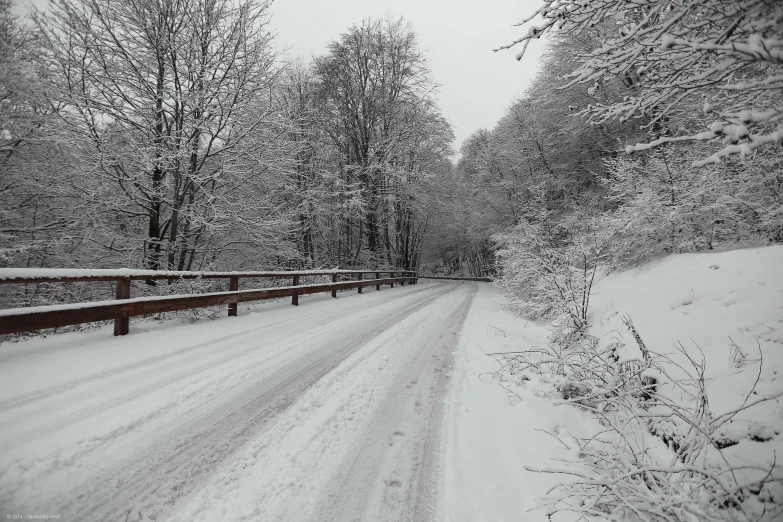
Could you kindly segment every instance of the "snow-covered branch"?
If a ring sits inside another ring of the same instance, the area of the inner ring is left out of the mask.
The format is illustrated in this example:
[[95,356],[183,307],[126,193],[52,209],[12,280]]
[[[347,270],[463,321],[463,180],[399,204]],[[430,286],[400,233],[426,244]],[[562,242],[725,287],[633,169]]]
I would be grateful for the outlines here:
[[[603,44],[582,55],[581,65],[569,73],[569,85],[586,83],[592,96],[613,81],[623,81],[628,87],[628,93],[622,98],[590,105],[582,112],[591,122],[600,123],[612,119],[620,120],[637,119],[646,121],[651,134],[662,136],[645,143],[625,148],[630,153],[677,141],[713,142],[722,139],[718,151],[694,162],[694,167],[712,164],[734,155],[746,158],[757,149],[780,143],[783,138],[781,111],[783,104],[783,4],[770,0],[717,1],[686,0],[675,2],[667,0],[611,0],[587,2],[576,0],[547,0],[535,13],[545,20],[545,24],[530,29],[526,35],[503,48],[523,44],[520,59],[529,41],[544,34],[578,34],[600,26],[606,34]],[[661,122],[670,114],[683,111],[694,112],[703,105],[711,107],[708,113],[721,117],[705,123],[708,131],[696,132],[680,131],[678,136],[669,136]],[[734,125],[738,131],[715,132],[715,126]]]

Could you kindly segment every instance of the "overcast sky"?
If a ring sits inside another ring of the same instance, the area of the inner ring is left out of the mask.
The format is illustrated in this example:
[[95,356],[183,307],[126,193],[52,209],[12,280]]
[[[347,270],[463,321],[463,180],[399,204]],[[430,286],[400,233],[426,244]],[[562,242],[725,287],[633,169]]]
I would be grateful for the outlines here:
[[[514,60],[515,50],[493,53],[492,49],[509,42],[523,34],[523,29],[512,26],[540,5],[540,0],[400,0],[392,1],[366,0],[275,0],[272,9],[272,25],[276,34],[276,47],[286,51],[289,58],[309,57],[323,53],[328,41],[338,38],[349,27],[369,17],[402,16],[412,23],[429,63],[435,82],[440,85],[439,92],[440,107],[454,127],[457,150],[464,139],[479,128],[491,128],[502,115],[504,110],[525,88],[535,73],[544,41],[532,43],[522,61]],[[26,12],[28,5],[46,6],[47,0],[18,0],[17,10]]]
[[272,10],[272,24],[277,33],[277,45],[288,50],[290,56],[314,56],[323,52],[328,41],[335,39],[349,27],[369,17],[402,16],[411,22],[425,52],[435,81],[439,86],[440,107],[455,129],[457,150],[463,140],[479,128],[491,128],[514,98],[521,94],[535,73],[543,42],[539,40],[529,46],[527,55],[519,63],[514,59],[515,51],[493,53],[492,49],[514,40],[523,34],[523,30],[512,26],[542,4],[539,0],[397,0],[392,2],[373,0],[275,0]]

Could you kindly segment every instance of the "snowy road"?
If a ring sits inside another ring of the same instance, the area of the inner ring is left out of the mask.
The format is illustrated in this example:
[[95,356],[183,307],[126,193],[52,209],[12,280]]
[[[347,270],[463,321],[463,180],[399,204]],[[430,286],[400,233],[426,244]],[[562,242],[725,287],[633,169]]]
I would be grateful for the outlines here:
[[8,514],[59,514],[61,520],[268,520],[429,520],[438,514],[444,404],[460,331],[480,283],[428,283],[361,295],[345,295],[335,301],[326,296],[303,298],[298,309],[282,303],[267,303],[236,318],[185,325],[176,320],[161,324],[141,323],[125,338],[111,338],[105,331],[65,335],[0,346],[0,503]]

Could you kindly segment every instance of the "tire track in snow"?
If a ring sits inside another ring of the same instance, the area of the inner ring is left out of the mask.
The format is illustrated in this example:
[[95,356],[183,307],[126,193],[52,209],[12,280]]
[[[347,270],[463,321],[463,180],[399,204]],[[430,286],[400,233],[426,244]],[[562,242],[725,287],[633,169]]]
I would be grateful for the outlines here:
[[[143,518],[157,519],[181,497],[194,489],[229,456],[254,436],[263,431],[305,391],[360,347],[414,313],[428,306],[456,287],[421,288],[436,294],[409,305],[368,330],[359,329],[356,333],[341,331],[341,338],[349,337],[349,342],[333,346],[319,346],[301,358],[286,365],[261,382],[248,386],[245,394],[225,409],[212,410],[160,437],[153,439],[146,447],[138,448],[135,457],[104,469],[90,478],[88,484],[82,484],[75,490],[61,492],[47,507],[48,512],[54,509],[63,514],[63,520],[137,520]],[[308,327],[304,342],[320,336],[322,332],[311,331]],[[327,316],[320,326],[334,319]]]
[[352,521],[374,520],[415,521],[436,520],[438,512],[440,477],[442,426],[445,399],[448,395],[453,358],[463,324],[477,290],[474,283],[470,291],[444,322],[444,330],[437,338],[429,339],[413,359],[400,370],[394,380],[396,384],[387,394],[381,406],[375,413],[363,438],[363,443],[335,474],[330,485],[323,493],[313,520],[318,522],[327,520]]
[[[42,400],[48,397],[54,397],[54,401],[64,406],[63,411],[57,411],[52,415],[37,415],[41,421],[38,425],[17,424],[13,413],[5,419],[14,426],[23,426],[12,434],[6,436],[3,442],[7,450],[49,435],[51,431],[50,427],[53,423],[60,429],[73,425],[85,419],[116,408],[164,387],[204,373],[209,374],[217,367],[242,359],[259,350],[257,342],[259,333],[272,330],[272,336],[276,335],[275,330],[283,324],[296,321],[284,321],[248,329],[228,336],[229,342],[224,338],[195,344],[199,347],[210,348],[207,353],[189,353],[191,348],[184,348],[191,358],[180,358],[163,356],[150,363],[143,361],[138,364],[125,365],[123,370],[104,372],[94,379],[90,378],[61,390],[51,391],[33,403],[33,407],[20,413],[27,416],[43,413],[43,409],[51,409],[52,404]],[[290,339],[281,339],[282,347],[262,356],[251,365],[243,368],[246,374],[255,367],[261,366],[287,348],[311,341],[324,333],[341,327],[339,321],[351,318],[362,305],[355,305],[339,311],[334,315],[326,314],[318,320],[309,322],[306,327]],[[369,312],[392,300],[406,299],[421,292],[428,292],[440,287],[424,287],[407,293],[380,299],[368,307],[366,303],[361,312]],[[141,421],[149,422],[167,411],[168,407],[161,407],[147,414]],[[151,380],[145,373],[157,361],[164,361],[163,365],[153,368],[162,376]],[[114,437],[135,428],[137,424],[132,424],[110,434]],[[187,366],[188,361],[197,361],[196,365]],[[120,378],[128,382],[125,386],[117,386],[123,383]],[[119,394],[114,388],[122,390]],[[79,405],[74,410],[73,404]]]

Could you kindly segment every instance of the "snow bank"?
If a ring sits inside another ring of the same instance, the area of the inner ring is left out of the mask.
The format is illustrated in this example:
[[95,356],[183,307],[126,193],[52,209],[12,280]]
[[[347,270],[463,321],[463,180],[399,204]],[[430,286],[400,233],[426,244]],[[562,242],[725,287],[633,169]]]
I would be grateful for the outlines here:
[[[689,397],[674,385],[686,375],[683,369],[694,369],[688,358],[703,366],[714,427],[721,415],[740,407],[747,398],[751,401],[783,394],[783,245],[764,248],[671,256],[632,270],[603,276],[593,287],[589,333],[598,338],[600,353],[612,348],[618,367],[629,364],[644,368],[645,357],[627,323],[633,325],[650,354],[662,354],[670,359],[663,369],[645,368],[641,377],[656,379],[659,394],[676,403],[687,404]],[[526,471],[530,469],[582,472],[584,460],[574,440],[604,432],[603,438],[614,436],[593,417],[562,401],[589,393],[589,383],[570,381],[562,375],[553,375],[534,364],[538,348],[549,347],[549,329],[513,316],[505,307],[503,298],[484,291],[478,295],[465,327],[456,366],[449,420],[445,483],[445,520],[546,520],[545,496],[554,486],[574,480],[567,475]],[[743,410],[714,434],[723,453],[708,448],[706,468],[722,469],[727,465],[769,467],[783,451],[783,409],[779,398]],[[653,435],[645,429],[623,434],[636,439],[652,461],[676,467],[674,452],[666,446],[687,423],[674,424]],[[770,506],[783,505],[783,491],[774,483],[743,492],[744,500],[757,515]],[[761,480],[757,470],[736,470],[740,482]],[[578,515],[561,511],[552,520],[571,520]],[[776,514],[768,512],[760,520],[773,520]],[[756,394],[750,394],[757,379]]]
[[[675,367],[694,368],[688,357],[704,365],[709,404],[714,419],[741,406],[747,398],[750,402],[783,394],[783,245],[712,253],[673,255],[632,270],[606,276],[594,286],[591,304],[591,332],[605,347],[619,343],[617,356],[628,361],[640,357],[637,342],[621,319],[629,315],[648,350],[671,358],[665,369],[675,377],[684,377],[684,372]],[[777,455],[783,455],[783,407],[779,399],[763,403],[741,412],[718,430],[715,436],[726,458],[733,464],[769,466]],[[659,392],[680,403],[686,399],[671,386],[664,386]],[[716,451],[712,458],[722,460]],[[756,391],[750,393],[757,378]]]

